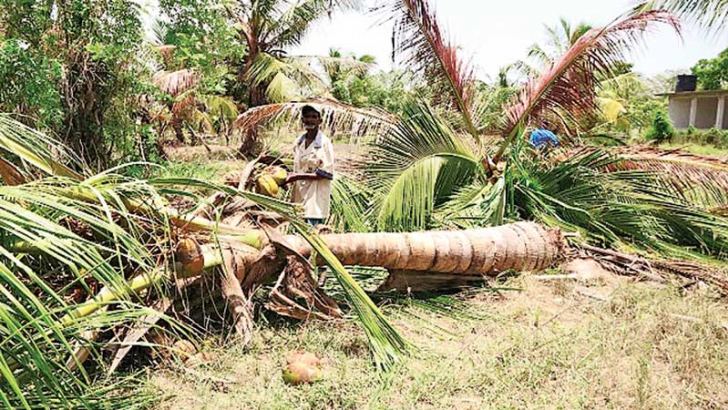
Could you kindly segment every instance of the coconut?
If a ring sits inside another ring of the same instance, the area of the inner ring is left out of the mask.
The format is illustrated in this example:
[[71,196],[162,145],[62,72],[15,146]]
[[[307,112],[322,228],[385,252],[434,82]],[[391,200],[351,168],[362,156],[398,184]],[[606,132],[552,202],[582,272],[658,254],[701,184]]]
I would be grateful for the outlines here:
[[285,382],[294,385],[298,385],[306,383],[312,383],[321,379],[322,373],[320,366],[321,360],[312,353],[304,352],[292,352],[287,359],[287,365],[283,370],[283,378]]
[[204,256],[198,243],[193,238],[183,238],[178,241],[176,252],[176,260],[181,266],[181,271],[187,276],[194,276],[200,274],[204,269]]
[[270,167],[267,171],[272,177],[276,182],[279,185],[283,185],[285,182],[287,178],[288,174],[286,170],[281,167],[275,166],[274,167]]
[[279,194],[279,185],[271,175],[267,174],[262,174],[256,180],[258,192],[268,196],[275,197]]

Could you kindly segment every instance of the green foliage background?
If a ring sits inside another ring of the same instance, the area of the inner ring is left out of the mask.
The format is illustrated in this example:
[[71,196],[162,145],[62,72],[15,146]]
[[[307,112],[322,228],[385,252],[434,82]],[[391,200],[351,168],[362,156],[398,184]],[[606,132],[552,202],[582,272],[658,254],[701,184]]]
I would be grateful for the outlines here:
[[701,88],[705,90],[716,90],[728,88],[728,48],[714,58],[710,59],[701,59],[696,65],[692,67],[692,73],[698,76],[698,82]]

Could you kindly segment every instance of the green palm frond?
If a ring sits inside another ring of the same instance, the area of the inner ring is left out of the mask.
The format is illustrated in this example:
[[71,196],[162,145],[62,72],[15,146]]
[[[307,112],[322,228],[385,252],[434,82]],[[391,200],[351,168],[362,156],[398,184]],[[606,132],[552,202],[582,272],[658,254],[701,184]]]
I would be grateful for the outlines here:
[[236,119],[239,114],[237,106],[231,97],[215,95],[209,95],[204,98],[204,102],[208,112],[218,119],[223,119],[226,121],[230,122]]
[[[71,168],[79,168],[82,161],[60,145],[43,134],[15,120],[9,114],[0,114],[0,150],[9,155],[20,157],[23,163],[31,165],[47,174],[63,176],[76,179],[80,179],[82,175]],[[57,157],[63,158],[65,162],[58,161]],[[55,154],[50,147],[55,147]]]
[[468,229],[477,227],[498,226],[505,223],[506,201],[506,179],[502,176],[492,185],[481,179],[476,179],[472,184],[462,188],[446,203],[438,210],[435,217],[440,225],[462,229]]
[[374,67],[374,62],[358,59],[353,56],[345,56],[337,55],[333,56],[289,56],[288,59],[296,61],[309,66],[318,64],[326,73],[330,82],[351,75],[363,75],[369,72]]
[[277,74],[286,71],[286,63],[282,60],[273,56],[273,55],[266,53],[259,53],[253,61],[250,69],[247,74],[251,85],[256,86],[270,82]]
[[331,217],[329,223],[335,230],[343,232],[367,232],[371,231],[371,225],[368,219],[368,211],[370,194],[364,185],[359,183],[355,180],[338,172],[332,184],[331,211]]
[[634,247],[657,252],[665,252],[676,247],[683,247],[685,254],[703,255],[719,259],[728,258],[728,233],[725,219],[711,215],[696,205],[683,200],[679,191],[664,181],[662,175],[645,171],[630,171],[608,172],[603,171],[620,163],[620,158],[598,150],[574,155],[569,160],[553,165],[548,165],[523,155],[516,161],[518,172],[512,175],[514,191],[512,203],[520,217],[539,220],[545,223],[581,232],[584,237],[606,245]]
[[208,113],[195,109],[191,114],[188,119],[188,123],[193,129],[201,131],[211,135],[214,131],[213,120]]
[[359,0],[304,0],[297,2],[291,2],[290,7],[283,11],[278,15],[270,13],[260,13],[270,16],[267,39],[269,43],[279,45],[281,48],[298,45],[313,21],[329,15],[332,11],[353,9],[360,6],[362,2]]
[[252,86],[266,86],[266,94],[270,103],[278,103],[300,99],[307,90],[316,90],[320,96],[327,88],[323,79],[308,65],[294,58],[279,58],[267,53],[263,52],[257,55],[247,75]]
[[310,232],[310,227],[300,221],[295,221],[291,223],[297,231],[312,247],[334,273],[348,300],[352,305],[366,333],[375,363],[379,369],[389,370],[400,360],[401,356],[412,349],[412,345],[397,331],[363,289],[331,251],[320,237]]
[[266,89],[266,95],[269,101],[273,103],[278,103],[300,99],[299,89],[297,83],[281,72],[278,72],[270,81]]
[[384,137],[374,143],[372,151],[373,160],[370,169],[370,185],[375,190],[379,228],[383,229],[406,230],[426,228],[430,222],[430,217],[436,206],[448,199],[462,185],[473,179],[481,170],[480,163],[471,146],[467,145],[440,117],[425,104],[415,104],[406,108],[403,120]]
[[[148,185],[109,174],[101,174],[83,179],[79,173],[71,172],[58,160],[45,156],[49,153],[35,147],[52,142],[41,134],[27,131],[18,124],[8,121],[18,140],[14,140],[0,127],[0,148],[21,161],[39,164],[38,168],[61,176],[48,176],[14,186],[0,186],[0,287],[4,301],[0,314],[0,333],[3,341],[0,368],[3,381],[0,395],[7,407],[108,407],[140,404],[154,400],[149,394],[131,394],[129,389],[110,394],[106,386],[96,384],[81,366],[76,374],[69,366],[78,346],[85,346],[100,365],[98,347],[86,340],[88,332],[96,333],[134,322],[150,313],[129,290],[127,279],[136,274],[155,271],[160,259],[152,251],[169,240],[163,223],[151,215],[131,213],[126,205],[130,201],[154,202],[158,196]],[[93,305],[77,304],[78,298],[90,300],[97,287],[107,288],[121,296],[101,312],[97,306],[80,315],[77,307]],[[128,382],[111,385],[127,388]],[[166,322],[177,328],[173,320],[167,318]],[[54,144],[60,153],[62,146]]]
[[666,9],[693,23],[695,23],[712,31],[720,31],[728,27],[728,2],[721,0],[651,0],[643,3],[636,8],[637,10],[654,9]]

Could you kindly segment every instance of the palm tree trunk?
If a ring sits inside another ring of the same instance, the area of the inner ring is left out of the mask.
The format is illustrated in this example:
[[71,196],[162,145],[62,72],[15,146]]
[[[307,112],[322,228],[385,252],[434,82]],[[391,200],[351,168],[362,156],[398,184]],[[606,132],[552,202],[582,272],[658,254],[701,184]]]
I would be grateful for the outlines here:
[[[344,265],[373,266],[399,271],[431,272],[462,275],[466,276],[495,275],[508,270],[525,271],[543,270],[556,262],[562,257],[566,244],[559,230],[546,228],[532,222],[521,222],[498,227],[459,231],[437,231],[410,233],[376,233],[323,235],[322,237],[328,246]],[[299,236],[289,236],[285,239],[305,257],[311,254],[311,247]]]
[[[436,231],[409,233],[358,233],[323,235],[323,239],[334,254],[343,264],[384,268],[401,273],[409,272],[421,275],[428,272],[475,277],[484,275],[493,276],[508,270],[523,271],[536,271],[545,269],[562,259],[567,245],[559,229],[548,229],[533,222],[519,222],[512,224],[489,228],[458,231]],[[178,251],[176,271],[183,277],[191,277],[201,274],[203,270],[221,265],[226,262],[214,245],[202,246],[187,243]],[[80,305],[61,320],[64,325],[70,324],[75,318],[87,316],[128,291],[104,288],[95,298]],[[128,285],[130,291],[137,292],[168,278],[169,274],[165,269],[161,268],[154,272],[137,275]],[[287,244],[304,256],[311,256],[311,247],[302,237],[294,235],[284,237]],[[244,253],[263,248],[262,242],[239,236],[226,238],[244,246],[239,251]],[[237,281],[244,281],[244,277],[238,274]],[[261,233],[253,231],[257,236]]]

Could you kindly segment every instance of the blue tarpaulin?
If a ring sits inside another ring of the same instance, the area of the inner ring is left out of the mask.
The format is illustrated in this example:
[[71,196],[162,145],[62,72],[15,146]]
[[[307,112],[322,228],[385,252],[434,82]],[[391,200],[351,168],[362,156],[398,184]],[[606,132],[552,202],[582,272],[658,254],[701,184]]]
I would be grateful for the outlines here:
[[540,148],[550,146],[554,147],[559,146],[559,142],[558,138],[552,131],[545,129],[537,129],[532,132],[530,136],[529,143],[536,148]]

